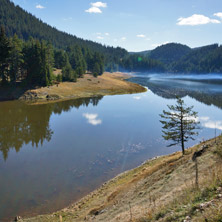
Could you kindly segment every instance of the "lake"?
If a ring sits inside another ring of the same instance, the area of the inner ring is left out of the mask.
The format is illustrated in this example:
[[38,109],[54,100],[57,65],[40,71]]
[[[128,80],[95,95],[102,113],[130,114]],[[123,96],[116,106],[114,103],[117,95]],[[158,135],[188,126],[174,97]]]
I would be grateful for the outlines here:
[[144,75],[140,74],[130,80],[141,84],[147,87],[148,91],[144,93],[127,95],[120,95],[92,98],[81,99],[41,105],[28,105],[21,101],[0,102],[0,109],[0,221],[7,221],[17,215],[28,216],[52,212],[67,206],[96,188],[109,179],[124,171],[135,167],[152,157],[171,153],[181,149],[179,147],[167,147],[168,143],[163,140],[161,134],[161,127],[159,115],[168,105],[175,104],[176,96],[182,96],[188,106],[193,105],[198,114],[202,127],[196,140],[188,143],[186,147],[193,145],[215,136],[215,129],[218,136],[222,129],[222,75],[201,75],[195,76],[189,75]]

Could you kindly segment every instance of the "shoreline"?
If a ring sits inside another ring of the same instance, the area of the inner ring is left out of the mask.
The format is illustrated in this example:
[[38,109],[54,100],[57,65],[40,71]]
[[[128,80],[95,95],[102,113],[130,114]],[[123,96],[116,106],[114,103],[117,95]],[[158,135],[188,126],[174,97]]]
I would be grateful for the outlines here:
[[[205,183],[206,178],[205,171],[209,168],[216,169],[218,163],[217,157],[215,157],[215,151],[214,138],[186,149],[186,155],[182,157],[181,152],[177,152],[167,155],[155,157],[146,161],[137,167],[122,173],[109,180],[93,191],[79,200],[67,207],[51,214],[45,215],[40,215],[33,217],[20,220],[26,222],[48,222],[65,221],[69,222],[92,221],[124,221],[128,222],[130,219],[129,206],[133,213],[133,217],[141,218],[149,205],[145,203],[154,199],[154,209],[157,210],[158,206],[162,209],[163,205],[167,205],[173,201],[185,192],[187,188],[192,188],[195,175],[193,170],[194,164],[191,160],[194,152],[201,149],[205,145],[209,146],[209,150],[199,159],[201,159],[199,164],[200,184]],[[221,137],[218,137],[221,141],[222,143]]]
[[100,96],[113,95],[130,94],[146,92],[147,90],[146,88],[138,84],[126,81],[128,79],[132,77],[132,75],[118,72],[112,73],[105,72],[104,74],[96,78],[91,75],[85,74],[83,78],[79,78],[77,82],[63,82],[57,85],[47,87],[43,87],[36,89],[32,89],[28,90],[20,88],[10,89],[6,92],[5,88],[0,89],[0,101],[19,100],[27,102],[31,104],[43,104],[47,103],[56,102],[81,98],[95,97]]

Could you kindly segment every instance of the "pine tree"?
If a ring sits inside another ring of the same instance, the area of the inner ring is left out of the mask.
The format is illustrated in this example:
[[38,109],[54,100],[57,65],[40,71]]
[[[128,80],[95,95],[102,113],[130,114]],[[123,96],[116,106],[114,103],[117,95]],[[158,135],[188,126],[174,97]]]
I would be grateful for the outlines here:
[[58,69],[62,69],[66,64],[66,60],[65,51],[63,50],[56,50],[54,53],[55,67]]
[[97,63],[95,63],[93,69],[93,76],[96,77],[100,74],[100,65]]
[[21,79],[22,75],[22,67],[24,60],[23,61],[22,45],[22,41],[16,36],[18,35],[13,35],[15,36],[11,39],[10,46],[11,44],[10,61],[9,69],[10,79],[11,83],[14,84],[16,83],[16,80]]
[[2,82],[3,86],[4,85],[7,83],[8,79],[8,71],[9,61],[10,51],[11,49],[9,41],[5,34],[5,31],[3,27],[1,27],[0,36],[0,75]]
[[66,54],[66,64],[63,68],[62,71],[62,75],[63,81],[71,81],[76,82],[77,80],[77,76],[73,69],[72,68],[70,63],[69,62],[68,56]]
[[198,126],[199,122],[196,121],[197,117],[197,112],[193,111],[193,106],[189,107],[186,107],[183,100],[179,97],[175,106],[174,105],[168,106],[168,107],[170,111],[167,111],[163,110],[163,114],[160,114],[160,117],[166,120],[160,120],[160,121],[163,125],[163,138],[168,141],[168,140],[172,140],[173,142],[167,147],[173,146],[179,144],[181,144],[182,152],[184,156],[185,152],[184,143],[190,140],[194,140],[194,136],[199,134],[195,131],[200,127]]

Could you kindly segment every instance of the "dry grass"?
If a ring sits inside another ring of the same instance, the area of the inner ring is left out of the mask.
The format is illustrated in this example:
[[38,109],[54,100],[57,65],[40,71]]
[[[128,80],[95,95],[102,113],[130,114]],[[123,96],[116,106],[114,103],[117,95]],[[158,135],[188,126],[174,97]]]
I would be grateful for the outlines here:
[[62,69],[54,69],[53,71],[53,75],[56,76],[63,74],[62,73]]
[[36,93],[38,98],[38,104],[48,102],[46,96],[56,96],[60,98],[55,101],[61,100],[65,100],[78,98],[82,98],[99,96],[134,93],[145,92],[146,90],[145,88],[137,84],[125,81],[123,81],[131,76],[121,73],[104,73],[103,75],[96,78],[89,74],[85,74],[83,78],[79,78],[76,83],[72,82],[65,82],[55,85],[48,87],[44,87],[37,89],[28,91],[28,93]]
[[[217,189],[220,185],[222,177],[222,166],[221,157],[217,154],[218,146],[215,146],[214,139],[206,142],[210,147],[199,160],[200,190],[195,189],[195,172],[194,164],[191,159],[194,152],[200,148],[200,144],[188,150],[183,158],[180,152],[148,161],[139,167],[124,173],[106,183],[98,189],[69,207],[52,215],[45,216],[24,220],[29,222],[42,221],[57,221],[61,214],[64,221],[101,221],[106,222],[119,221],[123,222],[134,221],[142,222],[155,221],[181,221],[188,216],[192,216],[192,221],[200,221],[204,218],[203,214],[196,211],[201,202],[209,201],[217,196]],[[221,201],[215,201],[216,208],[212,206],[208,208],[204,211],[205,217],[212,218],[208,221],[222,221],[215,219],[221,211],[222,206]]]

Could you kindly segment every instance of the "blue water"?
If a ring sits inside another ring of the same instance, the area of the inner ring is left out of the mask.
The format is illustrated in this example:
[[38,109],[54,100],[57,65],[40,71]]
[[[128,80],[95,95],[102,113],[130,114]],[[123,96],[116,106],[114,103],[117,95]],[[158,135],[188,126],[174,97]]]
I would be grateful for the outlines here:
[[141,76],[132,80],[148,86],[148,92],[137,94],[109,96],[91,99],[69,101],[45,105],[29,105],[16,101],[0,103],[0,209],[0,221],[7,221],[16,215],[27,216],[51,212],[62,208],[77,200],[100,185],[107,180],[124,171],[137,166],[146,160],[152,157],[171,153],[181,149],[179,147],[167,147],[168,143],[163,140],[161,134],[161,127],[159,114],[170,105],[175,103],[177,95],[182,96],[188,106],[193,105],[198,114],[202,128],[199,135],[195,141],[190,141],[185,147],[198,143],[202,140],[214,137],[216,127],[218,136],[222,129],[222,102],[222,87],[217,83],[208,83],[200,81],[166,78],[159,75],[153,79],[148,76]]

